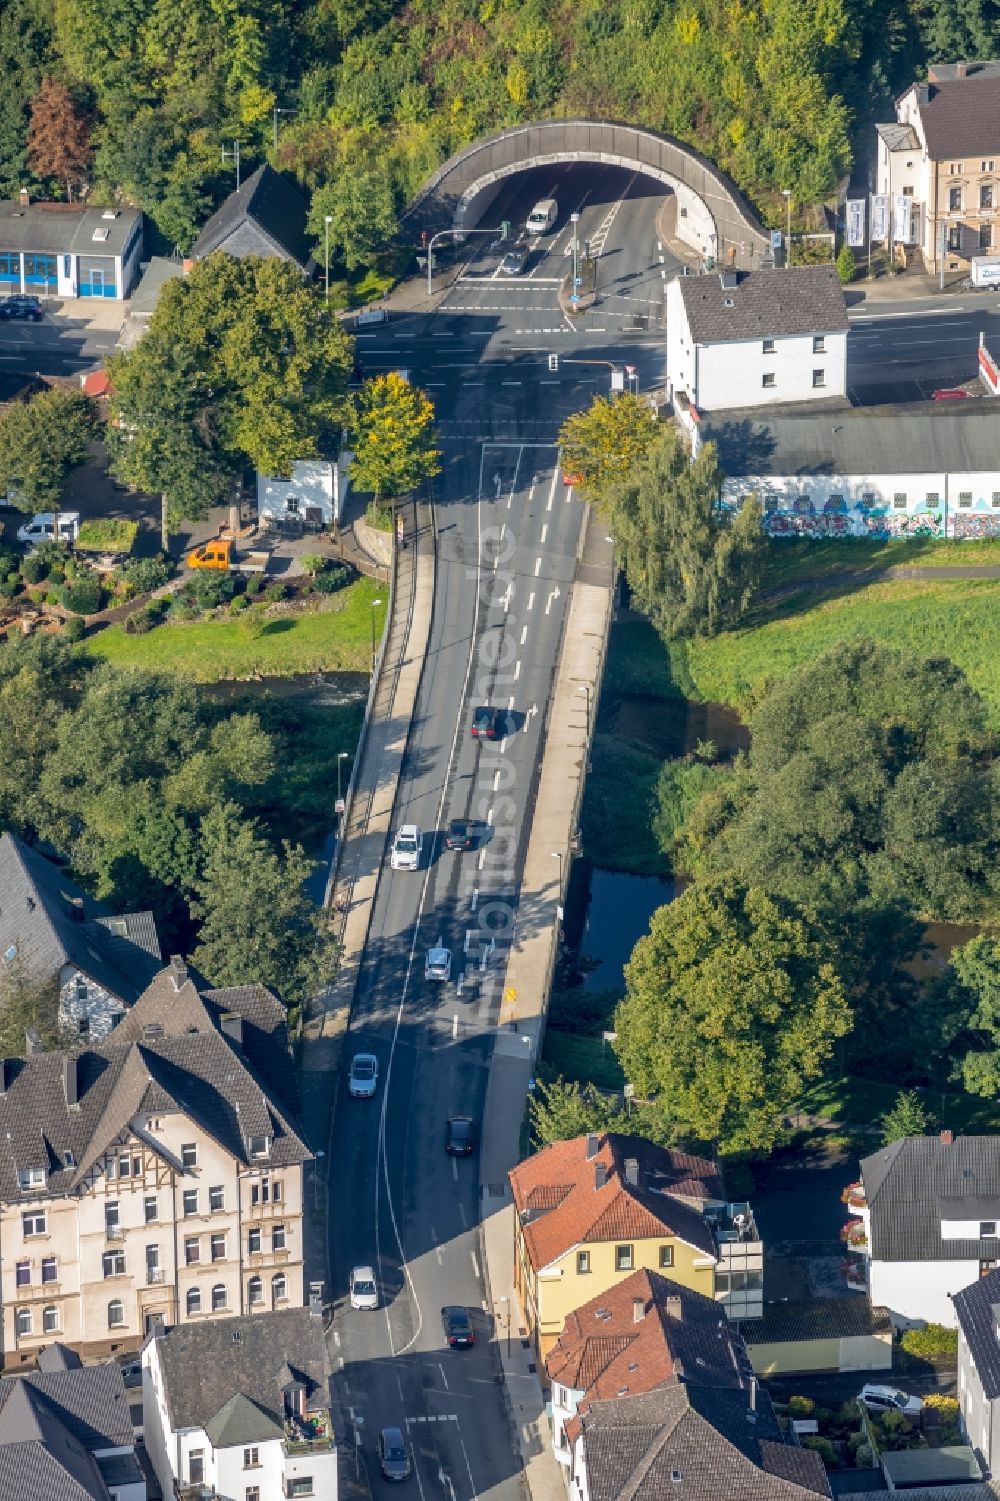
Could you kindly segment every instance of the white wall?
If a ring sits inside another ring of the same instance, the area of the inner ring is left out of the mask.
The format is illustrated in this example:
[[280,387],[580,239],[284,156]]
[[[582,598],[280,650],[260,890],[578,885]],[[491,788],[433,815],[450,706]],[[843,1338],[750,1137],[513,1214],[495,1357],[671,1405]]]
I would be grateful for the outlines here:
[[938,473],[829,474],[804,476],[731,476],[724,482],[722,504],[737,508],[750,493],[758,496],[763,506],[765,531],[774,536],[891,536],[928,535],[966,539],[1000,534],[1000,491],[1000,468],[994,472]]
[[[60,989],[59,1016],[62,1023],[71,1027],[74,1033],[90,1041],[97,1041],[107,1038],[127,1009],[123,1001],[109,992],[73,965],[63,965],[59,981]],[[86,1017],[90,1030],[80,1034],[79,1024]],[[78,997],[78,983],[85,985],[87,993],[84,999]]]
[[294,513],[304,520],[307,507],[321,510],[323,524],[328,525],[339,520],[339,510],[335,505],[334,466],[328,462],[310,460],[293,462],[291,475],[288,479],[257,474],[257,499],[259,516],[269,515],[279,517]]
[[956,1327],[957,1323],[951,1297],[976,1280],[979,1275],[979,1261],[917,1262],[884,1262],[872,1260],[870,1267],[870,1297],[873,1305],[887,1307],[896,1323],[938,1323],[950,1328]]
[[562,1435],[565,1422],[575,1415],[580,1401],[584,1394],[582,1390],[573,1390],[553,1381],[552,1390],[552,1425],[553,1447],[556,1458],[562,1465],[569,1467],[572,1459],[572,1451],[562,1443]]
[[242,1498],[248,1486],[259,1486],[262,1499],[284,1496],[283,1477],[284,1471],[282,1447],[279,1439],[256,1445],[259,1463],[257,1467],[245,1469],[243,1465],[244,1445],[221,1449],[214,1452],[214,1483],[220,1495],[226,1497]]
[[974,1448],[987,1471],[995,1472],[1000,1461],[1000,1449],[997,1444],[997,1403],[987,1399],[976,1367],[964,1335],[960,1328],[958,1346],[958,1395],[962,1425],[967,1442]]

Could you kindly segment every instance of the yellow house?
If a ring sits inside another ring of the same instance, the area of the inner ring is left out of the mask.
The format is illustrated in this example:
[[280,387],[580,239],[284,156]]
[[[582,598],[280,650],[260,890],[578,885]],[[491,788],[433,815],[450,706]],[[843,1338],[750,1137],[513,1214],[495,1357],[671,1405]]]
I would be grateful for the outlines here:
[[543,1361],[557,1340],[570,1313],[641,1268],[665,1274],[675,1282],[722,1303],[731,1318],[759,1317],[763,1302],[763,1252],[748,1204],[729,1204],[717,1163],[656,1146],[643,1139],[607,1132],[551,1144],[510,1172],[515,1208],[515,1282],[525,1323]]

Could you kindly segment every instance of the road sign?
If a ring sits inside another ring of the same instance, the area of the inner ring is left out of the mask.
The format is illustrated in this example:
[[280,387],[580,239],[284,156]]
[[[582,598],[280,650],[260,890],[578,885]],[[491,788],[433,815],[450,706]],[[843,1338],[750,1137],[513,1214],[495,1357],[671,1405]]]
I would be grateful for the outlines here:
[[625,367],[625,374],[630,378],[634,377],[636,373],[636,366],[627,364]]
[[617,370],[612,370],[611,377],[611,391],[624,391],[624,372]]
[[550,372],[554,372],[558,370],[559,357],[558,354],[550,354],[548,356],[548,367]]
[[502,221],[501,228],[501,240],[506,240],[510,238],[511,228],[511,221],[507,219]]
[[517,992],[515,987],[506,987],[504,994],[504,1000],[506,1004],[515,1004],[517,997]]
[[582,285],[582,278],[578,276],[574,278],[574,286],[578,287]]
[[338,814],[344,814],[346,805],[344,798],[338,798],[335,803],[335,812]]

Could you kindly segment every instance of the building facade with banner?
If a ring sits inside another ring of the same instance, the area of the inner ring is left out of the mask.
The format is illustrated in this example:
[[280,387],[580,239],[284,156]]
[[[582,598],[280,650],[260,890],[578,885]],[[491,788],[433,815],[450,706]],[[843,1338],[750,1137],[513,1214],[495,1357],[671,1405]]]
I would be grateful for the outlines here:
[[862,199],[846,200],[845,207],[846,244],[852,249],[862,247],[866,242],[865,230],[866,212],[866,200]]
[[931,64],[926,83],[913,84],[896,101],[896,121],[876,125],[877,149],[872,239],[879,240],[875,225],[875,204],[878,199],[891,200],[893,243],[917,246],[928,271],[967,272],[972,258],[1000,250],[1000,62]]

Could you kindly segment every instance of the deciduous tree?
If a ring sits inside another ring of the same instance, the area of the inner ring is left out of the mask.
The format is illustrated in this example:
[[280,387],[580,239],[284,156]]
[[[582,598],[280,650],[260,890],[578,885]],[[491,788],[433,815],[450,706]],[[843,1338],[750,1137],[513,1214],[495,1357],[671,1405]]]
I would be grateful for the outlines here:
[[923,1135],[933,1123],[933,1119],[926,1109],[920,1096],[915,1090],[900,1091],[891,1110],[881,1117],[882,1145],[888,1146],[905,1137]]
[[68,201],[72,201],[74,189],[85,179],[91,154],[89,119],[64,82],[51,77],[44,77],[31,104],[31,119],[27,140],[29,165],[41,178],[58,178],[65,187]]
[[1000,941],[992,934],[982,934],[952,952],[949,970],[945,976],[949,1005],[969,1046],[961,1061],[961,1075],[967,1090],[976,1095],[995,1097],[1000,1090]]
[[590,407],[567,417],[560,430],[561,459],[564,471],[580,476],[586,495],[602,506],[607,504],[611,487],[625,481],[650,450],[657,436],[656,415],[650,407],[628,392],[608,398],[596,396]]
[[315,256],[325,268],[325,255],[328,246],[332,262],[340,262],[349,272],[371,262],[376,254],[390,247],[399,230],[392,179],[384,161],[367,163],[363,159],[349,164],[347,160],[313,196],[307,226],[316,243]]
[[440,471],[440,453],[436,446],[433,405],[425,393],[393,371],[365,383],[359,399],[355,428],[356,453],[351,465],[352,480],[360,489],[372,492],[376,500],[404,494]]
[[25,511],[56,510],[67,475],[72,469],[86,460],[96,429],[96,415],[91,401],[80,393],[51,389],[39,393],[26,401],[12,403],[0,417],[0,493],[6,492],[11,503]]

